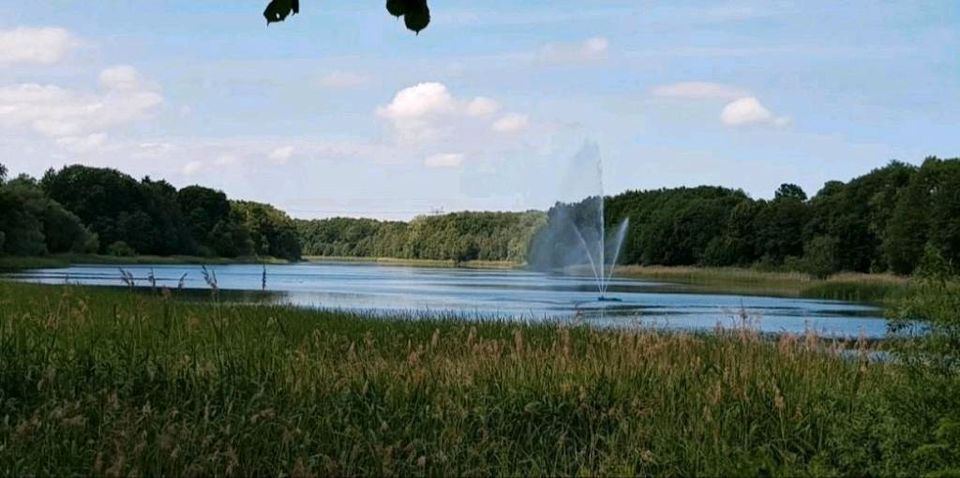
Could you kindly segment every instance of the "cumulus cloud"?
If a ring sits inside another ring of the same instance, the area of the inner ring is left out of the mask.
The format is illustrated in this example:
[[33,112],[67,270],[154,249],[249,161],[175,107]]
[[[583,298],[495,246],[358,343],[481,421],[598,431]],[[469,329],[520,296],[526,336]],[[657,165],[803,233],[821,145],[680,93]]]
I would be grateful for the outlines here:
[[284,146],[274,149],[268,156],[268,158],[271,163],[279,165],[286,164],[290,159],[295,151],[295,148],[292,146]]
[[14,129],[25,128],[53,138],[71,137],[103,132],[107,129],[126,125],[149,116],[163,101],[162,95],[144,81],[131,66],[107,68],[100,74],[101,92],[84,92],[67,89],[58,86],[27,83],[0,87],[0,128]]
[[455,109],[455,103],[452,96],[445,85],[435,82],[425,82],[399,91],[388,105],[378,109],[378,116],[394,120],[417,119],[428,116],[451,112]]
[[438,154],[427,157],[424,161],[424,165],[429,168],[445,168],[447,169],[458,168],[462,166],[464,161],[464,155],[457,153],[447,153],[445,154]]
[[0,65],[19,64],[34,64],[49,65],[54,64],[62,60],[68,52],[78,46],[80,42],[68,31],[62,28],[52,27],[33,28],[29,27],[20,27],[8,30],[0,30]]
[[658,86],[652,89],[652,93],[655,97],[699,100],[700,99],[720,99],[731,100],[748,96],[749,94],[746,90],[736,87],[719,83],[705,82],[695,82],[682,82]]
[[600,37],[593,37],[580,42],[566,43],[551,43],[544,46],[540,51],[539,56],[542,61],[553,63],[580,63],[601,60],[607,57],[609,46],[609,42],[606,38]]
[[479,96],[471,99],[456,98],[443,83],[429,82],[419,84],[400,90],[388,104],[377,108],[376,113],[379,117],[389,121],[400,143],[410,145],[423,144],[460,136],[468,136],[475,137],[479,131],[492,129],[505,132],[522,130],[530,123],[526,116],[514,113],[508,114],[491,124],[488,118],[500,111],[501,105],[491,98]]
[[789,123],[789,118],[775,115],[768,109],[755,97],[745,97],[733,101],[727,104],[723,109],[720,116],[721,121],[726,125],[731,126],[762,125],[764,124],[781,126]]
[[510,113],[505,115],[492,124],[492,130],[503,133],[512,133],[521,131],[525,129],[529,126],[528,116],[515,113]]

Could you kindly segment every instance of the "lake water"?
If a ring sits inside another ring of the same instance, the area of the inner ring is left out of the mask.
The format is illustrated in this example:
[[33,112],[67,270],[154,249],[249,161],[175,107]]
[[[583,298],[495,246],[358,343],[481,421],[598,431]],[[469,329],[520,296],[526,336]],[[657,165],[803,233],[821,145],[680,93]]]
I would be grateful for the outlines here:
[[[266,294],[256,294],[257,300],[307,307],[370,311],[380,313],[411,312],[421,315],[455,315],[472,318],[537,321],[543,320],[582,321],[600,326],[625,327],[641,326],[674,329],[714,329],[719,324],[725,327],[737,327],[746,315],[751,325],[764,332],[802,333],[811,329],[822,335],[882,337],[886,332],[886,324],[877,308],[868,305],[845,302],[741,295],[684,292],[682,286],[636,279],[613,279],[608,295],[620,302],[598,302],[594,278],[562,276],[515,270],[430,268],[362,263],[303,263],[267,266]],[[51,284],[68,283],[103,286],[122,286],[120,267],[105,265],[78,265],[66,268],[32,270],[6,275],[8,279]],[[148,278],[152,271],[158,286],[176,288],[181,278],[185,289],[209,289],[199,265],[124,265],[122,269],[134,275],[138,287],[149,287]],[[261,291],[263,267],[256,265],[224,265],[207,268],[215,273],[220,289],[226,291]],[[228,300],[241,300],[242,294],[227,294]]]

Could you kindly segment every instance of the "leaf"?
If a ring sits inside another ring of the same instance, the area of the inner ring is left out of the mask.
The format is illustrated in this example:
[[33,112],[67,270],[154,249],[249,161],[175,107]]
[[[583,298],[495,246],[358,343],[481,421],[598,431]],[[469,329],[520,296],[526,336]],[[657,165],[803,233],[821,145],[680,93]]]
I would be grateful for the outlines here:
[[408,7],[404,16],[405,24],[407,28],[419,34],[419,32],[427,27],[430,21],[430,15],[426,0],[412,0],[412,2],[408,2]]
[[299,13],[299,0],[271,0],[271,1],[264,10],[263,15],[266,18],[268,26],[271,23],[284,21],[291,13],[295,14]]
[[389,13],[394,16],[397,17],[403,16],[407,10],[407,0],[387,0],[386,4],[386,8]]

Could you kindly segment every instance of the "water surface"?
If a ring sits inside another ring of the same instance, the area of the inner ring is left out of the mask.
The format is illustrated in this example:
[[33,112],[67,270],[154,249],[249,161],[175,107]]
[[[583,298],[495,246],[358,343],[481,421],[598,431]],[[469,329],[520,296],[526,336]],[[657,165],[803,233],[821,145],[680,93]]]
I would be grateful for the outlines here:
[[[574,277],[515,270],[430,268],[362,263],[304,263],[266,266],[266,295],[259,295],[259,300],[305,307],[371,311],[379,313],[410,312],[427,315],[456,315],[468,318],[491,318],[532,321],[551,320],[588,322],[600,326],[642,326],[675,329],[709,329],[738,326],[746,317],[753,326],[764,332],[802,333],[811,329],[823,335],[882,337],[886,332],[886,324],[877,308],[869,305],[838,301],[684,292],[681,286],[646,280],[614,278],[610,283],[608,296],[618,298],[621,302],[598,302],[594,277]],[[182,278],[184,289],[209,289],[199,265],[77,265],[65,268],[30,270],[5,276],[17,280],[41,283],[70,283],[101,286],[121,286],[121,268],[132,274],[138,287],[150,287],[149,276],[153,275],[158,287],[177,288]],[[215,275],[220,289],[228,291],[261,291],[264,268],[258,265],[220,265],[207,268]]]

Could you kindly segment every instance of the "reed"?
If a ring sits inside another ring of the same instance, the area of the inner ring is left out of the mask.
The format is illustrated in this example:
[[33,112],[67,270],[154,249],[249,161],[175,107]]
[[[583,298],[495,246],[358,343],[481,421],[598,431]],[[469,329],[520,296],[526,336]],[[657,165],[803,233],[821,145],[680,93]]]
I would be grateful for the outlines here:
[[830,342],[811,335],[767,339],[746,328],[705,335],[599,330],[588,327],[400,316],[386,319],[333,311],[178,301],[176,290],[151,293],[0,282],[0,470],[9,475],[337,475],[602,475],[911,474],[935,471],[936,464],[916,458],[914,450],[931,440],[939,419],[960,409],[956,393],[929,395],[947,385],[922,381],[892,361],[871,361],[867,342]]

